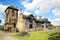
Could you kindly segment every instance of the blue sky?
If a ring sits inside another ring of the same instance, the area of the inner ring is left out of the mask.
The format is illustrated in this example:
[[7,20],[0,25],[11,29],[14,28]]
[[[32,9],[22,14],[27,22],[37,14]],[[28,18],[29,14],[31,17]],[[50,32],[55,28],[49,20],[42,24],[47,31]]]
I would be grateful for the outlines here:
[[51,21],[53,25],[60,25],[60,0],[0,0],[0,19],[2,20],[2,24],[1,22],[0,25],[3,25],[5,22],[4,23],[5,19],[5,15],[4,10],[10,5],[15,5],[19,10],[22,9],[23,13],[24,14],[28,15],[32,13],[33,15],[38,17],[41,16],[44,18],[44,17],[49,19],[49,21]]

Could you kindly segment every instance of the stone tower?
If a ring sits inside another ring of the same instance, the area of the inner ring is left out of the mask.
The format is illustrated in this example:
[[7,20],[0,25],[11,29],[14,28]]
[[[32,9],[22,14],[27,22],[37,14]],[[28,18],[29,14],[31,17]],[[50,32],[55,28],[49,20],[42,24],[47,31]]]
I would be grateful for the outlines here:
[[4,28],[5,31],[9,31],[14,29],[15,30],[16,29],[16,25],[18,17],[18,10],[15,6],[11,5],[10,7],[9,5],[5,11],[6,15],[6,19],[5,23]]

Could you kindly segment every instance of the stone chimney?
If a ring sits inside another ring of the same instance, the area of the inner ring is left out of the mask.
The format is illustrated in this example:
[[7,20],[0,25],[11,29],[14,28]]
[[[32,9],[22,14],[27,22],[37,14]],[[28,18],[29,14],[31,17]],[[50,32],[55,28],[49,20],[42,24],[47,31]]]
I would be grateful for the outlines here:
[[23,19],[22,10],[19,10],[20,16],[19,14],[18,21],[16,27],[17,28],[19,32],[24,30],[25,26],[25,20]]
[[22,14],[22,9],[19,10],[20,14]]

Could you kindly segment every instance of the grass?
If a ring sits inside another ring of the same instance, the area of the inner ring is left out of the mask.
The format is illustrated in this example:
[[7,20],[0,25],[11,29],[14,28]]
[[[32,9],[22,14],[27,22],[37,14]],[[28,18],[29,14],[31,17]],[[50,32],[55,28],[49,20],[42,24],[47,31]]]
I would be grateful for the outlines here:
[[30,32],[30,36],[15,36],[18,38],[24,40],[48,40],[49,34],[44,32],[36,31],[34,32]]
[[[36,31],[28,33],[31,35],[27,36],[23,36],[17,35],[15,35],[19,33],[10,32],[12,33],[8,32],[8,34],[9,34],[22,40],[48,40],[48,39],[50,35],[51,34],[47,32]],[[60,28],[59,30],[55,31],[56,32],[60,32]]]

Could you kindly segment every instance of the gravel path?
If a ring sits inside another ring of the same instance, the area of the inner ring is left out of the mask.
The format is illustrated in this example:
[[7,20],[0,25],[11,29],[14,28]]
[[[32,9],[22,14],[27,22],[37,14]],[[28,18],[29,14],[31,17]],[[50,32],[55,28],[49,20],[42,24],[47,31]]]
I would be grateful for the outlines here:
[[0,40],[20,40],[7,34],[1,31],[0,32]]

